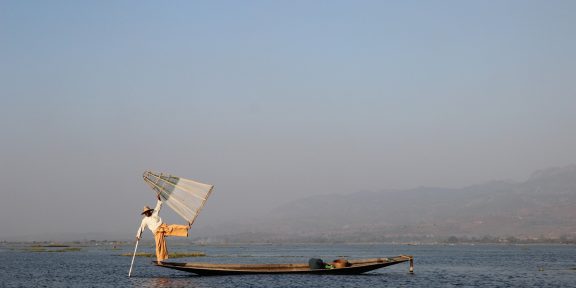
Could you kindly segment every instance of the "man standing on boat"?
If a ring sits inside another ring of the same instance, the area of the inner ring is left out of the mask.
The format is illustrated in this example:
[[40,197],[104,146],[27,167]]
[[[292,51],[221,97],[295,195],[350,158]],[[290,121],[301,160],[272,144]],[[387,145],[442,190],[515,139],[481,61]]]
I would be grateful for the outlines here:
[[148,227],[153,234],[154,234],[156,246],[156,253],[157,261],[163,261],[168,258],[168,253],[165,238],[165,236],[174,236],[187,237],[191,225],[179,225],[175,224],[169,225],[165,224],[160,217],[159,213],[163,203],[159,193],[157,196],[158,201],[154,210],[147,206],[145,206],[141,214],[145,215],[137,232],[136,236],[137,242],[141,237],[141,235],[145,227]]

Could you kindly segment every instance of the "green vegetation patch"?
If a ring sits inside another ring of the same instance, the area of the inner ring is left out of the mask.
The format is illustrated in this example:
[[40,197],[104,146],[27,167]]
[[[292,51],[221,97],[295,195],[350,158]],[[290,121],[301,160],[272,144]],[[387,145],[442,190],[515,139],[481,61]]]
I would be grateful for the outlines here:
[[[170,258],[175,258],[194,257],[202,257],[207,255],[203,252],[175,252],[173,253],[169,253],[168,256]],[[141,252],[136,254],[137,257],[155,257],[155,253],[149,253]],[[133,256],[133,253],[124,253],[120,255],[123,256]]]
[[48,249],[44,247],[33,246],[31,247],[30,247],[23,249],[23,251],[28,252],[74,252],[81,251],[81,248],[77,247],[66,247],[62,249]]
[[66,248],[70,247],[70,245],[58,244],[49,244],[43,245],[37,244],[35,245],[30,246],[32,247],[36,247],[53,248]]

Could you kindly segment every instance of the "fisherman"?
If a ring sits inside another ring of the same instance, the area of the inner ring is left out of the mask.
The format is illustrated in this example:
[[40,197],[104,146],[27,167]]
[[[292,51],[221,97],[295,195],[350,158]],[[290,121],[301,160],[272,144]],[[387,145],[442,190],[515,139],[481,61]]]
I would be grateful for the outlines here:
[[179,225],[175,224],[169,225],[165,224],[160,217],[159,213],[163,203],[159,193],[157,196],[158,201],[155,208],[152,209],[146,205],[143,209],[142,215],[145,215],[137,232],[136,237],[136,241],[140,240],[142,232],[146,226],[151,230],[155,237],[157,262],[161,262],[168,258],[168,253],[165,238],[165,236],[174,236],[187,237],[191,225]]

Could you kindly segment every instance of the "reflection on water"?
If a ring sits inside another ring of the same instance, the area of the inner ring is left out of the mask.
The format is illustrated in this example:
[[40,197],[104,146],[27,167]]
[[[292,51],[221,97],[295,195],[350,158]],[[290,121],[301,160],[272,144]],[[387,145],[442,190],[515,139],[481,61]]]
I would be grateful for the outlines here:
[[526,245],[522,246],[504,245],[457,245],[453,246],[433,245],[412,246],[379,244],[375,245],[249,245],[227,246],[173,246],[174,251],[202,251],[206,253],[206,257],[176,259],[183,262],[239,263],[284,263],[305,262],[312,257],[330,260],[345,255],[351,258],[367,258],[411,254],[415,256],[415,275],[408,274],[408,264],[402,264],[378,270],[366,275],[352,276],[322,275],[253,275],[204,277],[154,266],[149,258],[136,258],[132,278],[127,277],[131,257],[117,256],[131,251],[133,247],[121,247],[120,251],[99,247],[83,247],[81,251],[61,253],[43,253],[0,247],[0,287],[178,287],[206,288],[249,287],[450,287],[454,286],[475,287],[576,287],[576,248],[566,245]]
[[153,288],[160,287],[185,287],[196,288],[207,287],[200,285],[202,283],[197,283],[192,279],[198,276],[180,276],[178,277],[160,277],[142,278],[133,286],[140,287],[148,287]]

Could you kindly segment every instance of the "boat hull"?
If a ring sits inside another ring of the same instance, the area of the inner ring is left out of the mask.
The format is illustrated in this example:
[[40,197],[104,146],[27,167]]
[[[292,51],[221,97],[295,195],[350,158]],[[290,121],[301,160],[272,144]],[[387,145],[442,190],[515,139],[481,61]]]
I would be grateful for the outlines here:
[[331,275],[351,275],[360,274],[409,261],[412,265],[413,256],[404,255],[388,258],[379,258],[352,260],[349,261],[350,266],[346,267],[329,269],[310,269],[307,263],[285,264],[223,264],[201,263],[155,262],[152,263],[160,267],[183,271],[205,276],[232,275],[259,274],[308,274]]

